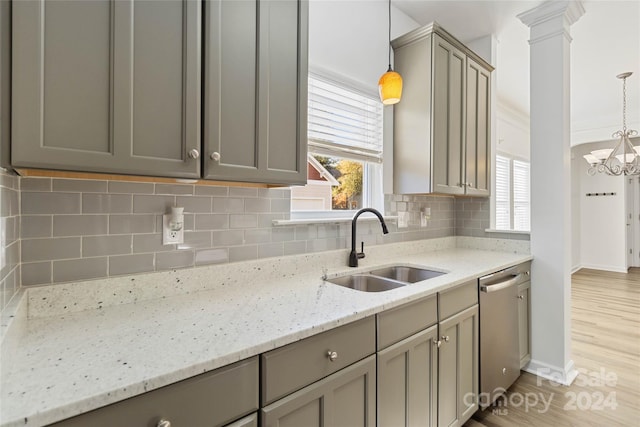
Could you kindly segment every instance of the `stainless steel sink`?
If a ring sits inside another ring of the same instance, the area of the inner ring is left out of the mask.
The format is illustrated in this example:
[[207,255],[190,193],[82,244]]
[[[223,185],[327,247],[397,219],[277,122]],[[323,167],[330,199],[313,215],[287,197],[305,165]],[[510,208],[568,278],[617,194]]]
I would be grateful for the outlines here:
[[334,284],[365,292],[381,292],[386,291],[400,287],[406,286],[408,284],[386,278],[376,276],[369,274],[356,274],[352,275],[344,276],[326,280]]
[[367,292],[382,292],[409,285],[410,284],[440,276],[446,273],[425,269],[403,266],[392,266],[390,267],[374,270],[368,273],[362,273],[338,277],[331,279],[327,279],[328,282],[360,291]]
[[403,266],[393,266],[372,271],[371,270],[370,274],[390,279],[408,283],[414,283],[443,275],[445,273],[437,271],[425,269]]

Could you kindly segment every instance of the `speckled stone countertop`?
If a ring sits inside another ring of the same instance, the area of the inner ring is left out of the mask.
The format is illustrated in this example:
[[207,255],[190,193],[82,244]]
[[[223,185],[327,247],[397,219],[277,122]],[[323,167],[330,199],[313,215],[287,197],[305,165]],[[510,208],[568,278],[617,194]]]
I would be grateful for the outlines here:
[[[370,247],[357,270],[346,267],[347,251],[343,250],[173,271],[30,289],[22,297],[11,316],[13,321],[2,340],[0,426],[43,426],[240,360],[451,287],[466,281],[531,259],[522,243],[492,239],[463,239],[453,237]],[[365,293],[327,283],[321,277],[367,271],[372,268],[394,264],[425,267],[448,272],[442,276],[382,293]]]

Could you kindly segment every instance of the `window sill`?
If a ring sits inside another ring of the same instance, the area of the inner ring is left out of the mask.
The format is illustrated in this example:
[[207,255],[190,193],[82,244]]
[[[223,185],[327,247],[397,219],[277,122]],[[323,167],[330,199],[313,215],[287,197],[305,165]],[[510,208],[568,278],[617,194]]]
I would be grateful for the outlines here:
[[515,234],[530,235],[530,231],[518,230],[511,230],[491,229],[485,229],[484,231],[487,233],[502,233]]
[[[337,218],[326,218],[304,219],[277,220],[273,220],[272,223],[274,227],[284,226],[301,225],[326,224],[335,224],[351,222],[353,217],[339,217]],[[383,216],[384,220],[390,222],[397,222],[397,216]],[[372,216],[371,217],[367,216],[368,217],[361,217],[357,220],[362,221],[369,221],[378,220],[376,217]]]

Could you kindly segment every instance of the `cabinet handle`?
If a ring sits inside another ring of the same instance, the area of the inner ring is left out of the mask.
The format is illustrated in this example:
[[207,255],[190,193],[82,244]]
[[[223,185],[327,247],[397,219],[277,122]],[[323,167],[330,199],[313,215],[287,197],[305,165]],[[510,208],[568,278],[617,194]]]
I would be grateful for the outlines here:
[[216,152],[212,152],[210,156],[210,159],[216,161],[220,161],[221,157],[220,153]]
[[437,340],[433,342],[436,347],[439,348],[440,348],[440,347],[442,343],[442,341],[441,340]]
[[171,427],[171,422],[165,419],[161,419],[157,424],[157,427]]
[[191,159],[198,159],[200,155],[199,151],[196,149],[191,149],[188,154]]
[[448,342],[450,341],[450,337],[448,336],[442,336],[441,338],[444,342]]
[[329,350],[327,354],[327,356],[331,362],[334,362],[338,357],[338,353],[334,351]]
[[518,299],[520,300],[524,300],[524,296],[522,295],[518,295]]

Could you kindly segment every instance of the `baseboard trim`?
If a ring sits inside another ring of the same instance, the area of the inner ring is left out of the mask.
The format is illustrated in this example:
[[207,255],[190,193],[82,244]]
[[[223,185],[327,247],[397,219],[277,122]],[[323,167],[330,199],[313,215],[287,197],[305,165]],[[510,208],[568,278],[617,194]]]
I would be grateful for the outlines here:
[[542,379],[544,379],[567,386],[571,385],[579,373],[575,368],[573,360],[569,361],[564,368],[557,367],[537,360],[532,359],[524,368],[524,371],[535,375],[539,377],[538,383],[540,383]]
[[583,264],[581,268],[585,268],[590,269],[607,271],[614,272],[623,273],[627,273],[628,269],[624,267],[614,266],[605,265],[589,264]]

